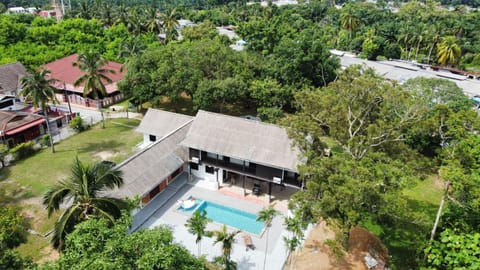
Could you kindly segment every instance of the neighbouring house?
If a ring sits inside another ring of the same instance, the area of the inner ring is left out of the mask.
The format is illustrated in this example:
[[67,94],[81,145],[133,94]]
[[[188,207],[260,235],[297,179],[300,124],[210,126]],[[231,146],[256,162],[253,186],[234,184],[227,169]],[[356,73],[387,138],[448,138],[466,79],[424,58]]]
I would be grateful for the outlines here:
[[[84,74],[78,67],[73,66],[73,63],[77,61],[78,54],[73,54],[44,65],[42,68],[50,70],[50,76],[58,81],[53,86],[58,90],[57,99],[64,102],[67,102],[67,97],[69,102],[80,105],[93,108],[97,108],[97,101],[89,97],[83,97],[83,86],[75,87],[74,82]],[[114,70],[114,74],[106,74],[113,82],[105,84],[107,95],[99,100],[100,104],[100,107],[105,107],[115,103],[123,99],[124,95],[118,90],[117,83],[125,77],[126,72],[125,70],[121,71],[122,64],[111,61],[107,61],[106,65],[103,68]]]
[[41,17],[48,18],[55,18],[55,19],[57,18],[57,14],[56,10],[42,10],[37,14]]
[[[185,183],[189,182],[201,187],[213,190],[219,189],[223,184],[236,185],[243,188],[245,196],[246,182],[250,187],[254,183],[267,195],[266,199],[270,200],[272,187],[301,189],[304,183],[298,179],[299,151],[292,143],[283,127],[251,120],[201,110],[193,117],[154,109],[150,109],[137,130],[144,133],[144,143],[149,145],[116,167],[123,172],[124,185],[110,192],[109,195],[120,198],[140,198],[142,203],[142,217],[149,216],[155,212],[161,202],[152,202],[162,193],[161,199],[166,200],[174,195]],[[142,222],[134,217],[133,231]]]
[[15,144],[22,143],[28,141],[33,140],[45,133],[45,128],[44,126],[45,120],[42,116],[35,114],[23,112],[14,112],[0,111],[0,135],[2,142],[10,147],[14,146]]
[[20,81],[22,77],[28,74],[26,69],[21,63],[17,62],[16,63],[3,65],[0,66],[0,94],[10,96],[17,96],[19,91],[21,89],[21,85]]

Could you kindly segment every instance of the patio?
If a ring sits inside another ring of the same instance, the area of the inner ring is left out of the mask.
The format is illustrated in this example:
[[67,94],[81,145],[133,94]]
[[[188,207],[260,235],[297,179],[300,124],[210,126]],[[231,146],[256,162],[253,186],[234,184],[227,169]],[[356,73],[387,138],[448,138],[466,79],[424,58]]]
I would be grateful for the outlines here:
[[[185,199],[189,196],[192,196],[242,210],[251,213],[257,213],[263,209],[267,204],[264,200],[260,199],[256,200],[250,196],[243,197],[238,193],[237,186],[226,187],[216,191],[209,190],[195,186],[190,184],[186,184],[181,188],[152,215],[142,224],[140,228],[152,228],[161,225],[166,225],[171,228],[176,242],[184,246],[194,255],[198,255],[198,246],[195,242],[195,236],[189,233],[187,228],[184,225],[190,217],[190,215],[176,211],[179,206],[178,201]],[[236,236],[231,257],[238,265],[238,269],[263,269],[263,265],[266,246],[266,234],[264,229],[261,235],[250,234],[255,249],[246,250],[242,232]],[[272,222],[269,233],[267,257],[266,262],[265,269],[282,269],[287,257],[287,251],[283,239],[289,233],[284,229],[283,222],[284,216],[286,212],[285,204],[283,202],[280,207],[275,207],[280,211],[281,215],[277,216]],[[201,245],[201,254],[206,256],[207,260],[212,261],[214,257],[221,255],[221,243],[214,244],[214,238],[203,237]],[[211,222],[207,226],[207,230],[219,230],[224,226],[222,224]],[[228,228],[229,232],[233,231],[233,228]],[[158,195],[162,197],[163,193]]]

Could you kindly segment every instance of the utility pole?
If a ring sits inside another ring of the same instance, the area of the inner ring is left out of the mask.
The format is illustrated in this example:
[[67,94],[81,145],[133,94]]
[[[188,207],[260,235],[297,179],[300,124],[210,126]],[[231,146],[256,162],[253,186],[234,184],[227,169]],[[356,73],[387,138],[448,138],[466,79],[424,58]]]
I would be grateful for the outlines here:
[[431,234],[430,241],[433,241],[436,231],[444,205],[445,199],[448,194],[448,191],[450,183],[448,180],[445,184],[445,192],[443,196],[438,210],[433,228]]

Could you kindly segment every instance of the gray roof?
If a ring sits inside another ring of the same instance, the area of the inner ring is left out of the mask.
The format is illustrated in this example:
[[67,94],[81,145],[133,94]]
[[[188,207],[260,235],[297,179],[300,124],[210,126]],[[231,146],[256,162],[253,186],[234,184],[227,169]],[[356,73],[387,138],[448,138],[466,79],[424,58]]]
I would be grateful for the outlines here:
[[134,198],[136,195],[143,196],[149,192],[153,187],[157,185],[188,160],[188,150],[178,144],[184,139],[191,124],[189,122],[168,134],[162,139],[156,142],[140,152],[118,165],[118,167],[123,173],[124,184],[119,188],[107,193],[111,196],[121,198]]
[[17,63],[2,65],[0,67],[0,93],[9,93],[16,94],[21,87],[20,85],[20,81],[22,77],[28,74],[26,69],[21,63],[17,62]]
[[144,117],[141,122],[141,123],[137,129],[138,132],[140,132],[157,136],[157,139],[163,138],[166,135],[177,129],[179,127],[192,120],[193,118],[192,116],[184,115],[161,110],[153,109],[149,109]]
[[338,55],[341,61],[341,66],[346,67],[355,64],[359,64],[374,68],[379,74],[388,79],[403,83],[409,79],[418,77],[435,78],[443,78],[455,82],[463,91],[468,96],[480,95],[480,80],[469,79],[465,76],[456,75],[448,72],[441,72],[428,69],[421,69],[412,64],[398,61],[371,61],[363,59],[347,54],[339,54],[337,50],[331,53]]
[[285,129],[276,125],[259,122],[226,115],[208,112],[200,110],[197,114],[193,123],[185,139],[181,144],[185,146],[257,163],[274,167],[290,170],[296,172],[297,170],[299,152],[297,148],[292,147],[292,142],[288,136]]

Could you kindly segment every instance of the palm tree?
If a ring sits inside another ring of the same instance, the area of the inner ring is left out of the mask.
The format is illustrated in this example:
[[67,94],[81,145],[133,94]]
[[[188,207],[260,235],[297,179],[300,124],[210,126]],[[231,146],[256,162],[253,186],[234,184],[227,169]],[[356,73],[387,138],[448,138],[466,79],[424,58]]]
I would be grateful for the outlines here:
[[82,163],[77,157],[72,165],[70,177],[62,181],[51,187],[43,197],[43,203],[47,208],[49,218],[53,212],[60,210],[60,204],[67,204],[68,206],[60,216],[58,220],[54,225],[52,241],[53,246],[58,249],[62,249],[65,238],[67,234],[73,231],[75,225],[85,220],[96,217],[103,217],[113,221],[121,216],[121,210],[126,209],[128,205],[124,200],[110,197],[103,197],[99,194],[105,190],[119,187],[123,184],[123,180],[121,176],[121,171],[112,168],[107,164],[101,162],[91,165]]
[[77,66],[81,71],[86,72],[73,83],[76,88],[82,84],[84,85],[83,94],[86,98],[89,95],[93,96],[97,103],[97,109],[100,111],[102,119],[102,128],[106,127],[105,126],[103,111],[101,110],[100,97],[101,95],[103,97],[107,95],[105,86],[104,82],[108,83],[112,83],[112,79],[111,79],[105,74],[109,73],[114,74],[114,70],[109,69],[104,67],[107,61],[97,52],[90,51],[78,55],[77,61],[73,63],[73,66]]
[[47,102],[57,102],[55,94],[55,89],[52,85],[56,80],[52,78],[48,78],[50,73],[50,71],[46,69],[40,70],[32,70],[30,74],[26,76],[21,79],[22,90],[20,92],[27,100],[31,100],[35,108],[41,108],[46,119],[47,131],[49,135],[52,153],[55,153],[54,145],[50,127],[47,106]]
[[271,223],[271,222],[275,216],[279,214],[279,212],[274,209],[275,204],[272,204],[262,210],[258,213],[257,220],[258,221],[264,222],[267,228],[266,231],[266,246],[264,260],[263,269],[265,269],[266,263],[266,258],[268,250],[268,242],[269,230]]
[[346,29],[349,33],[349,42],[351,42],[352,38],[352,34],[357,30],[361,23],[360,19],[353,8],[349,6],[346,6],[348,7],[342,9],[342,12],[340,16],[341,24],[342,28]]
[[145,11],[146,20],[145,25],[145,29],[146,27],[147,31],[157,34],[160,32],[161,26],[160,22],[157,15],[157,10],[154,8],[147,8]]
[[176,39],[178,35],[176,28],[179,24],[176,18],[177,14],[176,8],[168,10],[166,13],[161,13],[162,26],[163,30],[166,35],[166,43],[169,43],[168,42]]
[[239,232],[240,234],[240,230],[233,231],[232,233],[228,233],[226,225],[224,225],[222,230],[212,232],[216,239],[213,244],[221,243],[222,245],[222,249],[223,255],[220,260],[225,267],[229,269],[236,269],[236,263],[232,262],[230,259],[234,238]]
[[210,220],[206,217],[206,211],[204,210],[200,211],[196,210],[193,214],[191,218],[186,221],[188,222],[184,225],[189,228],[188,232],[196,235],[196,242],[198,245],[198,256],[200,256],[201,252],[201,241],[204,235],[205,236],[209,236],[212,234],[205,230],[207,225]]
[[457,63],[461,56],[461,49],[459,45],[457,44],[457,40],[455,36],[448,36],[443,39],[437,46],[437,52],[438,62],[442,65],[450,65],[455,66]]

